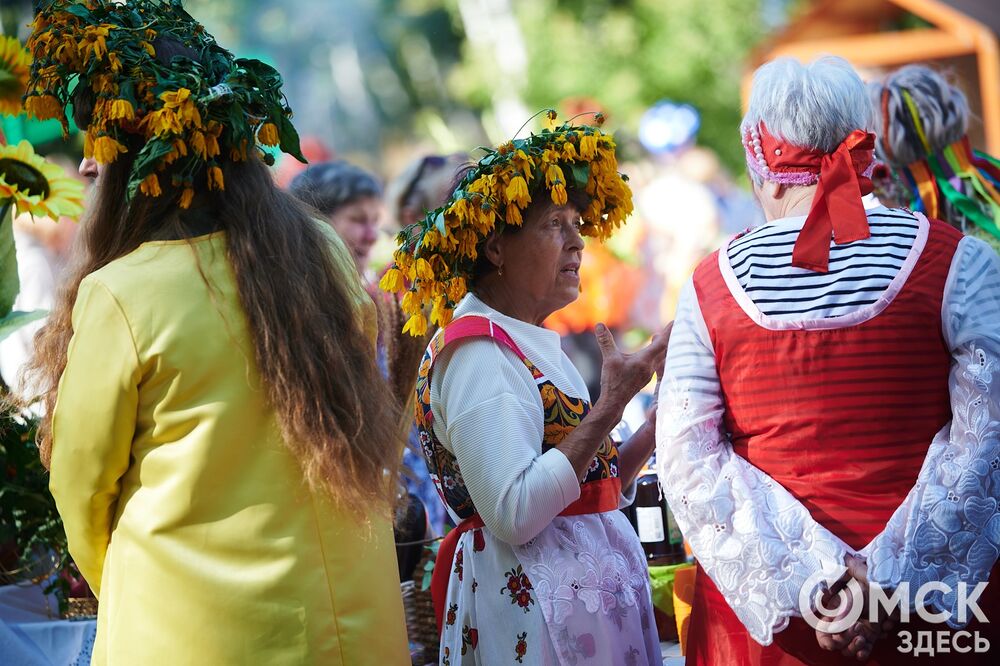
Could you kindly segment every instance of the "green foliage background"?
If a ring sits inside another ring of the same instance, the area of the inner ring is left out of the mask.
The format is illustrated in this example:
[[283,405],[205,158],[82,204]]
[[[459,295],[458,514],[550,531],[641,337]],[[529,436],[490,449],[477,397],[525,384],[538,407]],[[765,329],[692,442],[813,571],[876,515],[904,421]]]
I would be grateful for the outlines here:
[[[627,126],[635,130],[641,113],[661,98],[693,104],[703,116],[699,142],[716,150],[730,167],[741,170],[742,150],[738,135],[740,109],[739,85],[747,53],[765,33],[758,0],[536,0],[515,3],[517,16],[526,40],[529,64],[523,93],[530,108],[555,107],[562,98],[583,96],[597,100],[611,113],[611,127]],[[453,80],[457,96],[476,107],[482,107],[491,81],[489,64],[477,58],[467,44]]]
[[[565,98],[591,98],[608,110],[612,128],[634,134],[643,111],[661,98],[693,104],[703,114],[699,142],[716,150],[731,169],[743,170],[737,130],[740,113],[739,83],[748,52],[795,2],[791,0],[330,0],[185,0],[185,7],[226,47],[245,57],[256,57],[277,67],[286,79],[286,90],[301,133],[318,136],[344,154],[367,154],[374,166],[387,145],[427,140],[441,144],[442,127],[455,145],[438,147],[447,150],[477,146],[487,138],[481,119],[491,114],[498,69],[495,52],[471,41],[464,22],[469,12],[485,6],[516,17],[528,60],[522,75],[512,86],[527,110],[555,107]],[[4,0],[0,16],[4,29],[25,38],[31,11],[31,0]],[[346,91],[336,80],[331,62],[346,49],[357,62],[361,81]]]

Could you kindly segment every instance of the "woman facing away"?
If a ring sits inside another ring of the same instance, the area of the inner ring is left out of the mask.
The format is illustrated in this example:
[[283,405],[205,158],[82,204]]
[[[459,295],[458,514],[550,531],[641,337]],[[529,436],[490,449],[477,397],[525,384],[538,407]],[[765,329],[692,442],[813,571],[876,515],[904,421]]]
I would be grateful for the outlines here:
[[426,327],[422,304],[431,305],[431,321],[443,326],[429,345],[417,381],[417,420],[422,448],[437,489],[457,526],[440,546],[431,586],[441,629],[441,664],[660,664],[661,656],[653,619],[645,559],[636,534],[619,508],[627,503],[635,476],[653,450],[653,425],[650,421],[629,441],[617,447],[608,436],[621,418],[625,405],[651,378],[666,350],[664,333],[636,354],[621,354],[606,327],[598,332],[605,361],[600,399],[591,406],[585,383],[560,348],[559,334],[540,327],[546,316],[578,298],[582,233],[607,238],[631,210],[631,192],[617,170],[614,141],[595,127],[567,125],[505,144],[468,170],[445,205],[403,231],[395,265],[382,280],[383,288],[405,292],[403,307],[411,316],[405,329],[421,335]]
[[375,319],[372,303],[361,287],[350,253],[336,235],[275,186],[256,142],[298,153],[276,71],[256,61],[237,60],[176,4],[141,0],[126,5],[100,0],[83,5],[57,0],[37,14],[29,44],[35,59],[26,105],[36,117],[63,119],[72,82],[75,122],[88,133],[82,172],[96,181],[96,197],[83,226],[77,257],[48,324],[39,335],[34,371],[45,391],[40,446],[74,560],[100,600],[93,664],[408,664],[406,639],[392,541],[390,510],[393,492],[385,471],[398,459],[398,415],[374,361]]
[[[757,69],[741,130],[751,182],[768,222],[731,240],[701,263],[682,291],[660,396],[656,462],[665,496],[699,563],[686,655],[691,664],[848,664],[860,659],[876,664],[907,664],[926,649],[929,636],[947,664],[994,663],[996,655],[975,651],[980,639],[996,647],[1000,614],[997,549],[1000,544],[1000,383],[1000,260],[986,243],[916,211],[885,207],[869,198],[875,146],[870,98],[859,76],[841,58],[822,58],[807,65],[783,57]],[[812,606],[819,583],[838,579],[863,603],[827,603],[828,613]],[[909,618],[872,603],[869,586],[909,608]],[[987,582],[977,597],[980,616],[967,609],[963,592]]]
[[888,177],[875,180],[880,196],[949,223],[966,233],[982,238],[1000,250],[1000,161],[971,147],[967,134],[971,114],[966,97],[958,87],[949,83],[942,74],[922,65],[908,65],[890,74],[881,82],[870,83],[868,87],[875,109],[877,131],[876,154],[889,168]]

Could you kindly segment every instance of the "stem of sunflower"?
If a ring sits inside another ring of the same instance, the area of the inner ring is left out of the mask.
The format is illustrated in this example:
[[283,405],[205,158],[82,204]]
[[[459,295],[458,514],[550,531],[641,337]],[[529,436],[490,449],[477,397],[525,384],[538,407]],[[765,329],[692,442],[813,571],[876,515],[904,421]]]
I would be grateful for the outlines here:
[[515,133],[512,138],[512,140],[517,138],[520,133],[532,120],[536,118],[540,115],[544,113],[549,113],[553,109],[542,109],[534,114],[526,120],[522,126]]
[[580,117],[588,115],[598,116],[596,115],[602,112],[598,111],[586,111],[577,114],[572,117],[566,121],[567,124],[571,124],[573,120]]
[[20,288],[17,271],[16,256],[13,236],[12,219],[9,215],[14,199],[6,198],[0,200],[0,319],[6,316],[11,310]]

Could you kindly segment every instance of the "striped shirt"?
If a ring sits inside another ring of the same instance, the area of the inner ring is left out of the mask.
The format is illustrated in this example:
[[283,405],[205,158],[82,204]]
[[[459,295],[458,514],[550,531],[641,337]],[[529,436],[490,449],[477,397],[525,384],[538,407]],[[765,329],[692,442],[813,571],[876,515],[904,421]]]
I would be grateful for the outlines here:
[[840,316],[876,302],[899,272],[916,238],[918,226],[916,218],[907,211],[879,206],[867,211],[871,238],[842,245],[831,242],[829,272],[823,273],[792,266],[792,253],[806,216],[784,218],[759,227],[731,242],[727,250],[729,262],[741,287],[762,313],[777,319],[814,319]]

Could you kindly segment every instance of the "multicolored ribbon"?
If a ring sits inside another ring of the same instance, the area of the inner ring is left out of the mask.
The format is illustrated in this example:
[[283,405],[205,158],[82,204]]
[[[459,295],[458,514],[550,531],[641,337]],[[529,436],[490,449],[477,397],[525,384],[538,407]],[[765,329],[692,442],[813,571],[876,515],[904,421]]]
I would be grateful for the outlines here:
[[966,136],[936,152],[932,151],[922,125],[917,107],[909,91],[903,89],[902,96],[909,114],[908,120],[926,151],[924,158],[906,166],[902,172],[913,193],[912,209],[925,212],[928,217],[938,218],[944,213],[943,200],[955,211],[995,237],[1000,238],[1000,162],[985,154],[972,150]]

